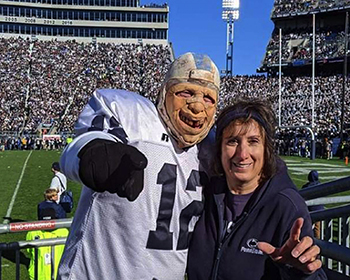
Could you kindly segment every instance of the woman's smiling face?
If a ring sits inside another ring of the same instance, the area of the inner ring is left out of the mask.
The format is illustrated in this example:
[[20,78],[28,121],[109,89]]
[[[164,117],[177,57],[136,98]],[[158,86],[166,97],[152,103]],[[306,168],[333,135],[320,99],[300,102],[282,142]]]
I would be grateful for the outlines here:
[[258,186],[264,164],[264,158],[265,142],[263,132],[260,126],[254,119],[244,124],[238,121],[231,123],[224,129],[221,146],[221,161],[226,177],[229,189],[234,193],[241,194],[245,194],[253,192]]

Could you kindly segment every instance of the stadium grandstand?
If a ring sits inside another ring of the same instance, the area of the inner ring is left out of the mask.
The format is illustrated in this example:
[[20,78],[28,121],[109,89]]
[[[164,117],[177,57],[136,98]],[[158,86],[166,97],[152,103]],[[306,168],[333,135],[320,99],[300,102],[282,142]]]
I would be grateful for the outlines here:
[[146,5],[140,6],[139,0],[2,0],[0,3],[0,31],[3,36],[30,36],[42,40],[53,39],[64,40],[73,39],[82,42],[88,42],[95,41],[121,43],[131,43],[142,42],[150,44],[167,44],[168,32],[168,14],[169,10],[167,5]]
[[154,99],[152,93],[156,91],[173,57],[173,52],[168,42],[168,15],[169,9],[166,4],[161,5],[151,4],[140,6],[139,0],[89,0],[11,1],[0,1],[0,73],[0,82],[3,86],[1,94],[1,114],[0,129],[4,135],[23,133],[28,134],[45,131],[51,134],[55,132],[71,132],[78,113],[84,106],[96,87],[109,86],[134,91]]
[[[33,134],[45,130],[50,133],[64,134],[73,132],[75,122],[79,113],[85,105],[94,90],[98,87],[108,87],[119,88],[137,92],[155,101],[165,73],[174,56],[171,46],[167,40],[159,39],[158,43],[126,38],[122,43],[105,41],[101,37],[90,38],[88,42],[81,42],[78,37],[55,36],[53,40],[41,40],[38,34],[35,39],[30,35],[24,36],[14,33],[1,33],[0,44],[0,81],[1,85],[0,130],[2,135]],[[306,126],[311,124],[311,60],[310,33],[305,31],[312,29],[312,13],[316,13],[317,33],[318,39],[316,45],[318,52],[315,83],[315,132],[321,142],[326,138],[339,138],[341,123],[341,96],[343,77],[340,75],[344,58],[344,22],[349,1],[343,1],[341,6],[339,1],[294,1],[292,6],[288,1],[276,0],[270,17],[275,22],[275,29],[268,44],[261,70],[265,69],[269,75],[222,77],[219,109],[223,108],[238,97],[252,96],[266,99],[272,102],[277,112],[279,83],[276,73],[278,69],[278,42],[276,30],[283,26],[283,72],[282,85],[283,93],[281,117],[284,126]],[[116,1],[112,3],[106,0],[101,6],[109,4],[113,9],[128,9],[133,11],[152,10],[154,14],[164,13],[167,28],[167,14],[170,8],[166,5],[156,5],[140,6],[138,1]],[[1,13],[10,7],[8,3],[23,3],[11,1],[0,1]],[[344,116],[345,130],[347,130],[350,116],[348,109]],[[349,96],[345,95],[345,108],[350,105]],[[337,36],[332,33],[323,33],[323,30],[337,30]],[[64,2],[66,6],[74,6],[76,2]],[[39,4],[24,2],[31,7]],[[289,138],[294,137],[295,131],[291,131]],[[78,7],[88,6],[85,2]],[[350,85],[346,80],[346,88]],[[70,39],[63,42],[63,38]]]
[[315,36],[316,45],[315,54],[318,75],[341,73],[345,54],[345,47],[344,43],[345,33],[345,18],[346,14],[350,9],[350,0],[317,0],[297,1],[275,0],[274,6],[271,15],[271,19],[274,23],[275,27],[270,40],[268,44],[266,53],[261,66],[257,72],[266,72],[272,75],[278,73],[279,59],[279,31],[281,28],[282,34],[282,63],[283,73],[289,75],[310,75],[311,71],[312,57],[313,15],[315,15],[315,27],[316,31]]
[[[266,73],[268,77],[249,77],[249,87],[248,91],[251,95],[257,88],[267,98],[273,102],[277,113],[281,105],[281,126],[307,126],[312,128],[319,141],[323,142],[327,139],[333,139],[334,153],[343,141],[348,142],[349,122],[349,111],[343,109],[349,107],[349,96],[348,92],[349,86],[347,69],[348,65],[348,45],[349,41],[348,32],[348,13],[350,9],[350,0],[299,0],[295,1],[275,0],[271,15],[274,26],[261,66],[257,69],[257,73]],[[280,66],[282,77],[280,86],[278,77]],[[264,88],[263,84],[269,85]],[[254,80],[259,80],[255,84]]]
[[2,85],[1,94],[1,116],[0,127],[2,131],[11,131],[29,133],[34,133],[39,126],[55,127],[61,131],[71,131],[78,114],[86,104],[93,91],[98,87],[112,87],[125,89],[137,92],[154,100],[156,92],[160,85],[168,65],[171,61],[171,50],[169,45],[93,43],[79,43],[75,41],[32,41],[21,38],[0,38],[0,81]]

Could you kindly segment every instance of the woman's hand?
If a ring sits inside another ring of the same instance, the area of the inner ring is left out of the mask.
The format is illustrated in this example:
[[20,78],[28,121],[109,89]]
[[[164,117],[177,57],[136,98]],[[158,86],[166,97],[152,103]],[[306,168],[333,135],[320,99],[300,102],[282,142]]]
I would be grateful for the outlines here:
[[270,256],[272,260],[281,263],[289,265],[302,271],[305,273],[309,274],[313,273],[322,266],[322,262],[316,257],[320,254],[320,249],[317,245],[313,245],[313,239],[309,236],[304,237],[300,241],[300,235],[304,220],[303,218],[298,218],[294,223],[291,230],[289,239],[286,242],[281,248],[276,248],[270,244],[265,242],[259,242],[258,247],[262,252]]

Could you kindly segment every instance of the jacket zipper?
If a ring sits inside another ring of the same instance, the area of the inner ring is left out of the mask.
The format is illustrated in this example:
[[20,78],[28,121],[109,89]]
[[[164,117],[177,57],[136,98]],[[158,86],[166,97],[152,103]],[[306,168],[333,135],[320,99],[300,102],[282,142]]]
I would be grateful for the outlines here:
[[[231,225],[231,231],[222,238],[221,239],[219,245],[217,249],[217,252],[213,268],[213,271],[211,279],[213,280],[217,279],[217,276],[219,264],[220,259],[223,253],[223,246],[226,244],[229,239],[246,218],[249,215],[247,214],[249,213],[245,212],[239,221],[233,225],[233,228]],[[225,225],[226,227],[228,226],[226,225]]]

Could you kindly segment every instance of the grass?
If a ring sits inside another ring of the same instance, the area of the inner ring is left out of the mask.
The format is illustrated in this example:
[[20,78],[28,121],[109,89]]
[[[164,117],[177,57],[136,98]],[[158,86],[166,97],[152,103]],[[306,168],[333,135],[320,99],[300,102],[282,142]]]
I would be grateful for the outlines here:
[[[36,220],[37,214],[37,204],[43,200],[43,193],[49,186],[52,178],[51,167],[52,162],[59,160],[60,155],[60,151],[33,151],[28,160],[14,205],[11,218],[15,220],[25,220],[29,221]],[[350,166],[346,166],[342,160],[334,159],[328,161],[324,159],[318,159],[311,161],[310,159],[297,157],[283,157],[288,166],[290,175],[295,184],[300,187],[307,182],[307,175],[313,168],[319,171],[321,182],[325,182],[350,175]],[[0,183],[0,223],[2,223],[3,218],[6,214],[25,162],[31,151],[6,151],[0,153],[0,172],[1,176]],[[15,279],[15,265],[3,259],[2,275],[5,280]],[[0,242],[10,242],[14,241],[25,240],[26,233],[8,233],[6,234],[0,234]],[[77,184],[72,182],[68,182],[68,186],[73,192],[75,204],[78,202],[81,187]],[[27,272],[22,265],[20,280],[28,280]],[[74,211],[69,216],[74,216]]]
[[[51,171],[51,163],[59,160],[60,155],[60,151],[47,151],[41,150],[39,151],[33,151],[29,157],[15,201],[11,216],[14,221],[21,220],[32,221],[37,220],[37,204],[43,200],[43,193],[50,185],[51,179],[53,175]],[[0,154],[0,172],[1,176],[0,183],[0,223],[3,223],[3,218],[6,214],[25,162],[31,151],[5,151]],[[15,265],[6,260],[3,260],[2,275],[4,280],[15,279]],[[0,234],[0,243],[25,240],[26,233],[8,233],[6,234]],[[81,186],[73,182],[68,182],[68,186],[73,192],[75,204],[78,202]],[[29,279],[25,269],[22,265],[20,279],[25,280]],[[70,217],[74,215],[74,211],[68,216]]]
[[308,173],[312,170],[317,170],[319,174],[319,178],[322,184],[323,183],[346,177],[350,176],[350,165],[345,165],[344,161],[338,158],[334,158],[330,160],[320,159],[311,160],[308,158],[303,158],[295,156],[291,157],[281,157],[287,163],[289,173],[295,185],[299,188],[307,182]]

